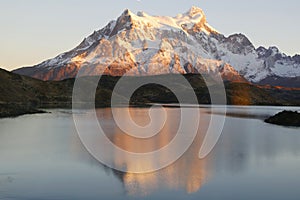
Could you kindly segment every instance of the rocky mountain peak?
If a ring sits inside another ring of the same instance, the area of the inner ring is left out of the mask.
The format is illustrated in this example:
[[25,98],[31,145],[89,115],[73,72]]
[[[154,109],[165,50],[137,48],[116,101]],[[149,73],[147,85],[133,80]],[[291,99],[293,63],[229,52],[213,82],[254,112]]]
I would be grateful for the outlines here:
[[123,30],[127,30],[131,29],[134,23],[134,19],[136,16],[135,14],[128,9],[127,9],[120,15],[121,16],[117,19],[116,24],[110,36],[116,35],[119,31]]
[[293,59],[298,63],[300,63],[300,55],[297,54],[293,56]]
[[268,48],[270,49],[269,50],[273,52],[275,54],[281,53],[280,52],[280,51],[276,46],[272,46]]
[[196,73],[200,72],[209,73],[219,71],[223,76],[233,80],[240,75],[244,76],[248,81],[254,82],[258,82],[269,77],[280,77],[287,78],[300,76],[300,56],[289,57],[280,52],[278,48],[274,47],[267,48],[261,47],[256,49],[249,39],[244,34],[234,34],[227,37],[213,29],[207,22],[206,17],[202,9],[194,6],[185,13],[173,17],[167,16],[153,16],[139,11],[136,15],[127,8],[117,19],[112,21],[102,29],[96,31],[88,37],[79,45],[74,49],[68,52],[61,54],[38,65],[17,70],[14,72],[46,80],[58,80],[74,77],[79,69],[87,65],[95,67],[86,71],[87,75],[97,75],[106,66],[98,64],[105,58],[110,58],[107,60],[113,60],[118,61],[105,70],[105,74],[116,75],[121,75],[133,68],[134,75],[155,75],[169,73]]
[[200,8],[195,6],[193,6],[184,14],[187,15],[190,17],[194,17],[198,15],[205,17],[204,11]]
[[[184,29],[188,26],[192,27],[188,29],[187,28],[187,32],[193,35],[196,33],[203,32],[207,34],[212,34],[210,33],[218,34],[218,31],[217,31],[210,26],[207,22],[207,20],[206,16],[204,12],[201,8],[194,6],[181,16],[183,16],[183,18],[187,18],[187,23],[182,25],[182,26]],[[185,25],[188,24],[190,25]]]
[[206,34],[215,33],[219,33],[214,29],[208,25],[205,14],[202,9],[194,6],[188,11],[182,14],[178,14],[176,17],[162,16],[152,16],[140,10],[137,14],[135,14],[127,8],[117,20],[115,29],[112,35],[114,35],[123,30],[129,30],[134,28],[142,30],[152,28],[150,29],[162,30],[184,31],[192,35],[198,32],[205,32]]
[[235,43],[245,46],[252,46],[252,43],[250,41],[244,34],[238,33],[239,34],[234,34],[229,36],[227,40],[233,43]]

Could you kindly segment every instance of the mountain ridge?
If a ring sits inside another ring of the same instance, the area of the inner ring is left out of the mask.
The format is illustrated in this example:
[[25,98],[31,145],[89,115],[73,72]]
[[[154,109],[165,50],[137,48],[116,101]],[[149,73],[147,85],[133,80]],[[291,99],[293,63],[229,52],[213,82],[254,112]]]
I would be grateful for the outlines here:
[[[12,72],[29,76],[44,80],[60,80],[68,78],[74,78],[79,70],[85,67],[86,69],[85,75],[98,75],[103,74],[120,76],[125,74],[130,71],[130,75],[154,75],[170,73],[206,73],[211,74],[219,72],[225,66],[228,76],[221,74],[224,79],[236,76],[238,81],[244,81],[244,77],[248,82],[278,85],[274,80],[268,82],[270,77],[291,78],[297,80],[300,75],[300,55],[289,56],[280,52],[277,47],[260,47],[256,48],[246,36],[242,34],[234,34],[227,37],[216,30],[207,23],[206,16],[201,8],[193,7],[188,11],[175,17],[161,16],[152,16],[142,12],[134,13],[127,9],[115,20],[110,21],[105,27],[93,33],[82,41],[79,45],[70,51],[66,52],[32,67],[20,68]],[[102,59],[109,58],[107,62]]]

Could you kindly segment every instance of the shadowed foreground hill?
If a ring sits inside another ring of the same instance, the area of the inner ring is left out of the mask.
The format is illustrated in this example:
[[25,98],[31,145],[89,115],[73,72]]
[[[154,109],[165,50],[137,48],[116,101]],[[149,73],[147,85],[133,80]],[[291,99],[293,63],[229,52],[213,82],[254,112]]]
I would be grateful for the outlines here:
[[43,107],[45,108],[69,106],[71,101],[71,94],[73,82],[71,81],[64,81],[60,83],[54,82],[45,82],[32,78],[11,73],[4,70],[0,69],[0,117],[11,117],[18,116],[24,114],[30,114],[43,112],[37,109]]
[[[41,108],[71,108],[72,102],[72,93],[75,79],[69,79],[61,81],[43,81],[24,76],[19,75],[0,69],[0,117],[15,116],[27,113],[34,113]],[[262,87],[247,83],[229,82],[225,82],[226,91],[228,104],[235,105],[300,105],[300,90],[286,88]],[[171,91],[162,86],[153,84],[151,85],[146,85],[138,89],[130,99],[131,105],[140,106],[146,106],[150,103],[177,103],[177,99]],[[103,76],[99,82],[99,86],[96,92],[96,107],[109,107],[112,92],[115,85],[121,77]],[[198,98],[199,104],[210,104],[210,99],[208,90],[205,83],[200,75],[195,75],[189,74],[184,76],[191,84]],[[169,80],[172,84],[176,84],[175,80],[177,75],[169,75],[171,74],[148,77],[126,77],[126,83],[130,84],[132,82],[147,78],[152,80],[159,79]],[[179,92],[184,92],[188,89],[178,84],[175,89]],[[83,77],[87,84],[96,77]],[[214,82],[209,80],[210,87],[214,87]],[[214,92],[218,93],[217,88]],[[186,103],[191,103],[187,101]]]
[[73,81],[69,80],[58,82],[46,82],[28,77],[15,74],[0,69],[0,94],[1,92],[0,103],[3,104],[7,104],[26,105],[34,107],[56,107],[57,105],[61,106],[64,104],[68,105],[71,100],[71,96],[70,95],[72,91]]

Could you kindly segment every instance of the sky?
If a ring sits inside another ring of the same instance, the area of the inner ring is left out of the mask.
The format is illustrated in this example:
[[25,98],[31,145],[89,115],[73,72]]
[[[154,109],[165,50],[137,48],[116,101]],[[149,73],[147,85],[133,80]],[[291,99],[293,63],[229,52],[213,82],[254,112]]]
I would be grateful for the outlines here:
[[94,30],[98,30],[105,26],[110,20],[115,19],[127,8],[134,12],[143,11],[152,15],[175,16],[179,13],[184,13],[192,6],[197,6],[203,9],[207,17],[208,23],[220,32],[227,36],[234,33],[243,33],[251,40],[256,47],[263,46],[267,47],[272,46],[277,46],[280,50],[289,55],[300,54],[300,11],[299,13],[300,4],[299,0],[229,0],[118,0],[26,0],[0,0],[0,68],[11,70],[21,67],[35,65],[47,59],[52,58],[75,47],[86,37],[91,34]]

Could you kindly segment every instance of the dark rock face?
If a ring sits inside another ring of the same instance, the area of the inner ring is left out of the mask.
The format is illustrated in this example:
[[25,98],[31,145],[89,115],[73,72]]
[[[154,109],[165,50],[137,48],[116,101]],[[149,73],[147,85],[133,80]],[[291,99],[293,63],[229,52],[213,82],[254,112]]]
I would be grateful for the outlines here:
[[196,69],[191,65],[193,64],[187,63],[184,67],[187,73],[189,74],[190,73],[194,74],[197,73],[198,75],[199,71],[198,73],[197,69]]
[[228,50],[235,54],[243,54],[245,55],[249,53],[250,52],[255,50],[255,48],[248,38],[245,35],[241,34],[235,34],[231,35],[223,41],[227,44],[227,46]]
[[300,113],[291,111],[283,111],[265,120],[266,123],[275,124],[277,125],[290,126],[300,127]]
[[300,55],[296,55],[292,57],[297,63],[300,63]]
[[110,37],[116,35],[119,31],[120,30],[124,29],[129,30],[132,28],[133,28],[133,22],[132,18],[130,14],[130,12],[127,8],[119,18],[118,17],[117,23],[113,30],[111,32]]

